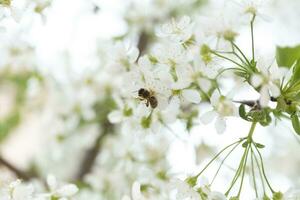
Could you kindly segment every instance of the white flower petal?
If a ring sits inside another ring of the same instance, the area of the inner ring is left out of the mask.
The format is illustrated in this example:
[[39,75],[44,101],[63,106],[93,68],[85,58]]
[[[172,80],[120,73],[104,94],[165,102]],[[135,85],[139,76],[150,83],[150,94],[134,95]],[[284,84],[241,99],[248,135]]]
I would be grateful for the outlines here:
[[113,111],[108,114],[108,120],[112,123],[120,123],[122,120],[123,116],[121,111],[117,110]]
[[188,101],[194,103],[198,103],[202,100],[201,99],[199,92],[196,90],[191,89],[187,89],[182,91],[182,96]]
[[209,80],[205,78],[199,78],[198,81],[198,83],[200,87],[203,91],[207,93],[211,88],[212,85],[210,80]]
[[130,200],[132,199],[128,196],[127,195],[123,196],[121,200]]
[[46,179],[47,183],[47,184],[51,191],[54,191],[57,187],[57,180],[55,176],[50,174],[50,175],[47,176],[47,181]]
[[280,96],[280,89],[277,85],[273,84],[270,84],[269,88],[273,97],[277,97]]
[[127,53],[129,53],[128,58],[129,56],[129,61],[130,63],[134,63],[137,59],[139,54],[139,50],[135,47],[131,47],[133,48],[130,48],[129,52]]
[[226,200],[226,196],[223,194],[219,192],[210,192],[207,199],[210,200]]
[[262,84],[263,80],[261,75],[255,74],[251,77],[251,83],[254,87],[258,87]]
[[220,98],[220,94],[218,90],[215,90],[212,94],[210,100],[210,101],[213,106],[216,106],[218,103]]
[[220,134],[224,133],[224,132],[226,129],[226,123],[225,119],[221,117],[217,117],[216,121],[215,122],[215,127],[218,134]]
[[132,199],[135,200],[143,200],[144,198],[141,193],[140,183],[139,183],[135,181],[133,184],[132,189]]
[[56,192],[56,194],[60,196],[61,197],[69,197],[75,195],[78,191],[78,187],[76,185],[72,184],[68,184],[68,185],[63,186],[59,189]]
[[213,121],[213,120],[217,115],[217,114],[214,110],[210,110],[212,111],[209,111],[205,113],[200,117],[200,121],[204,124],[208,124]]
[[269,100],[270,102],[270,97],[268,89],[268,87],[269,86],[265,85],[261,88],[260,92],[260,96],[261,94],[259,101],[260,105],[263,107],[264,107],[268,106]]

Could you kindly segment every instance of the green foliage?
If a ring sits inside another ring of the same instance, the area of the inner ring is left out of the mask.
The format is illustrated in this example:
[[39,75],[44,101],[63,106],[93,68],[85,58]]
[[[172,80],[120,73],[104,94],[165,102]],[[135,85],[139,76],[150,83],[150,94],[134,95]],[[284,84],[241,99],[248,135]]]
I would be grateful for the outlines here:
[[[100,123],[98,124],[103,124],[107,122],[109,122],[108,121],[107,117],[109,113],[117,107],[115,102],[112,97],[110,93],[111,93],[110,88],[107,88],[105,92],[105,98],[102,99],[96,103],[93,107],[94,111],[95,109],[96,117],[96,121]],[[127,114],[130,114],[130,110],[129,111],[128,109]]]
[[292,114],[291,117],[292,125],[295,131],[299,136],[300,134],[300,124],[299,119],[297,115],[298,114]]
[[295,83],[299,82],[300,78],[300,57],[295,63],[293,67],[293,74],[291,78],[291,83]]
[[284,67],[290,68],[296,61],[300,59],[300,45],[293,47],[279,47],[279,45],[276,49],[276,60],[278,65]]
[[253,109],[251,110],[247,113],[245,109],[245,105],[243,104],[241,104],[239,108],[239,114],[241,118],[247,121],[258,122],[263,126],[266,126],[270,124],[272,120],[271,116],[270,115],[271,110],[269,108],[257,109]]
[[17,109],[10,114],[4,120],[0,121],[0,142],[2,142],[20,122],[20,117],[21,119],[20,113]]
[[239,107],[239,114],[241,118],[247,121],[249,121],[249,119],[246,112],[245,107],[244,103],[243,105],[242,103]]
[[11,4],[11,0],[0,0],[0,5],[6,6],[10,6]]
[[242,145],[243,148],[247,148],[249,143],[248,141],[245,141]]
[[277,47],[276,52],[276,57],[277,63],[280,67],[281,66],[289,68],[292,68],[293,72],[290,80],[288,80],[287,84],[283,89],[283,94],[287,97],[293,95],[295,92],[298,93],[300,88],[300,45],[293,47]]
[[39,75],[34,72],[28,72],[18,73],[18,74],[5,70],[0,73],[0,85],[11,84],[13,85],[16,90],[16,97],[15,97],[13,106],[12,110],[7,116],[0,120],[0,143],[3,142],[6,137],[11,133],[13,129],[17,127],[21,121],[22,115],[22,109],[25,103],[26,97],[26,92],[28,84],[29,78],[34,77],[41,81],[42,80]]
[[254,145],[258,148],[264,148],[265,146],[265,145],[258,143],[254,143]]

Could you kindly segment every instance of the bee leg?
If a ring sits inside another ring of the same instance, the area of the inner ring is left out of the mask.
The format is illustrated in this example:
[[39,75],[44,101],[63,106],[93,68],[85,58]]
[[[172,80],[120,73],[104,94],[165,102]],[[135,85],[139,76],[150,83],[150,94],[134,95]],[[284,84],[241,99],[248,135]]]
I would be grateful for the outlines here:
[[149,107],[149,101],[147,99],[146,104],[146,106]]

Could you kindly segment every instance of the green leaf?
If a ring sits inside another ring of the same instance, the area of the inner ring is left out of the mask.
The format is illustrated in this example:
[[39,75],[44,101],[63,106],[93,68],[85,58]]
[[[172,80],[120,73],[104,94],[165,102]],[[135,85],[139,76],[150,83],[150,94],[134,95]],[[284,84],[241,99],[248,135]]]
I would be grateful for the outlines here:
[[295,83],[300,80],[300,58],[298,59],[297,60],[294,65],[293,72],[293,74],[291,78],[291,83]]
[[266,146],[264,145],[259,143],[255,143],[255,146],[258,148],[264,148]]
[[248,116],[247,118],[247,114],[245,110],[245,105],[243,104],[242,103],[239,107],[239,113],[240,117],[244,119],[245,120],[249,121]]
[[300,134],[300,124],[298,116],[296,114],[292,114],[294,115],[291,115],[292,124],[295,131],[299,136]]
[[245,141],[242,145],[243,148],[246,148],[248,145],[249,144],[248,141]]
[[278,65],[281,66],[289,68],[300,58],[300,45],[293,47],[279,47],[279,45],[276,49],[276,60]]

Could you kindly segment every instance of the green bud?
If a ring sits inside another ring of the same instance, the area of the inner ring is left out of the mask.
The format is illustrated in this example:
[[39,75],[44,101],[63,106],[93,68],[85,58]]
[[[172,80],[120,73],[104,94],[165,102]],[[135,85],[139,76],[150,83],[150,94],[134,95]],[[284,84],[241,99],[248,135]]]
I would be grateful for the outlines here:
[[211,54],[211,50],[209,46],[205,44],[201,46],[200,49],[200,55],[202,59],[206,64],[210,62],[211,62],[212,59]]
[[183,45],[185,47],[187,47],[194,44],[195,42],[195,37],[193,34],[189,39],[184,42]]
[[238,34],[235,32],[231,30],[225,30],[227,31],[223,32],[223,37],[225,40],[233,42]]
[[151,185],[147,184],[141,184],[140,188],[141,192],[147,192],[148,189],[151,188]]
[[275,200],[283,200],[283,194],[280,192],[276,192],[272,194],[274,195],[273,196],[272,199]]
[[51,200],[59,200],[59,198],[54,196],[51,196]]
[[126,106],[123,110],[123,115],[127,117],[131,116],[133,113],[133,112],[132,108],[130,108]]
[[184,181],[186,182],[192,187],[194,187],[197,183],[197,176],[193,176],[195,177],[189,177]]
[[150,127],[151,123],[151,115],[147,117],[142,117],[141,121],[141,125],[144,129],[148,129]]
[[257,9],[253,6],[249,6],[245,11],[245,13],[250,13],[248,14],[256,15],[257,13]]
[[268,196],[264,195],[263,200],[271,200]]
[[151,63],[153,64],[157,64],[158,62],[157,58],[151,55],[148,56],[148,57]]
[[159,171],[157,174],[157,176],[159,179],[166,180],[168,179],[166,172],[167,171]]

